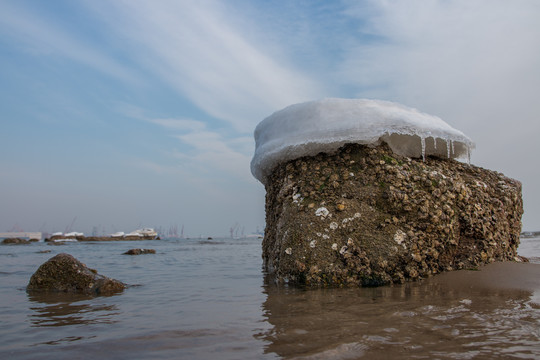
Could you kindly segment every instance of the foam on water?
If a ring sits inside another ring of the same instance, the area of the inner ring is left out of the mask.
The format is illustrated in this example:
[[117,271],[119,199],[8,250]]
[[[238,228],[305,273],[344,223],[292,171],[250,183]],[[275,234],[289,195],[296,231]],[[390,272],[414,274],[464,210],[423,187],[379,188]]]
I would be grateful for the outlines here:
[[[455,129],[439,118],[399,104],[380,100],[332,98],[292,105],[276,112],[259,123],[255,130],[256,149],[251,164],[251,171],[258,180],[265,183],[267,177],[278,164],[304,156],[312,156],[321,152],[332,153],[347,143],[377,145],[383,142],[387,143],[394,152],[404,156],[424,159],[428,155],[451,158],[469,157],[474,144],[471,139],[460,131]],[[446,143],[446,150],[436,146],[437,140]],[[426,143],[426,138],[432,138],[433,142]]]

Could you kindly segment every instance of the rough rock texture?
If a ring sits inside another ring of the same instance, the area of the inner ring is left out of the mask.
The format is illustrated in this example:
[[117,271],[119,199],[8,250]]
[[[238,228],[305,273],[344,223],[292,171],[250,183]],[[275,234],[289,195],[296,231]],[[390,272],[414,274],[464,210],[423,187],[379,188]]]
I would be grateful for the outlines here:
[[495,261],[510,260],[522,260],[517,256],[522,212],[521,183],[498,173],[455,161],[428,157],[425,162],[396,155],[384,144],[377,147],[352,144],[343,147],[334,155],[323,154],[297,159],[281,165],[274,169],[266,185],[266,229],[263,244],[263,258],[268,272],[279,282],[292,282],[311,285],[338,286],[373,286],[401,282],[455,269],[470,268]]
[[137,248],[135,249],[131,249],[125,252],[124,255],[133,255],[150,254],[155,254],[157,250],[153,249],[141,249]]
[[40,266],[32,276],[27,287],[27,291],[44,291],[57,292],[78,293],[90,295],[111,295],[123,291],[126,286],[120,281],[97,274],[97,271],[89,268],[71,255],[62,253],[55,256]]
[[7,238],[2,241],[2,244],[29,244],[32,243],[28,240],[20,238]]

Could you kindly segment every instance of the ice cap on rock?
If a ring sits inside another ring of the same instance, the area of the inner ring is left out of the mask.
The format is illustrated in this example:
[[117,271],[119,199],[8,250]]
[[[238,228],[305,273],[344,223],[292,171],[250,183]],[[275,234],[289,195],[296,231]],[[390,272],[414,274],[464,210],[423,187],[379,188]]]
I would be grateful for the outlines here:
[[328,98],[321,100],[291,105],[270,115],[258,124],[254,133],[256,145],[254,157],[251,162],[251,172],[263,184],[277,164],[305,156],[313,156],[321,152],[332,153],[347,143],[377,145],[383,142],[387,143],[393,152],[408,157],[418,158],[430,155],[446,158],[469,157],[471,149],[475,146],[471,139],[460,131],[453,128],[438,117],[423,113],[415,109],[396,103],[381,100]]

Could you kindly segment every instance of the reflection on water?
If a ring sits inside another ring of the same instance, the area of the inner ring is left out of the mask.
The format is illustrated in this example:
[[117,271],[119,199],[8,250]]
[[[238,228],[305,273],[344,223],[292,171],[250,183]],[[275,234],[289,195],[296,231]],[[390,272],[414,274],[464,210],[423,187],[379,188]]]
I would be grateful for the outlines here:
[[481,271],[464,271],[437,276],[420,283],[411,283],[390,287],[353,289],[308,289],[280,288],[266,284],[267,299],[263,306],[267,321],[274,327],[270,330],[256,337],[267,342],[265,352],[277,354],[285,358],[330,359],[348,359],[357,358],[376,359],[399,358],[455,358],[459,359],[520,357],[525,358],[540,358],[540,306],[538,301],[540,286],[540,264],[492,264]]
[[33,327],[54,327],[76,325],[83,325],[103,323],[110,324],[117,322],[116,318],[119,313],[117,306],[109,304],[107,305],[94,302],[96,298],[82,295],[59,293],[30,293],[28,296],[32,312],[29,317]]

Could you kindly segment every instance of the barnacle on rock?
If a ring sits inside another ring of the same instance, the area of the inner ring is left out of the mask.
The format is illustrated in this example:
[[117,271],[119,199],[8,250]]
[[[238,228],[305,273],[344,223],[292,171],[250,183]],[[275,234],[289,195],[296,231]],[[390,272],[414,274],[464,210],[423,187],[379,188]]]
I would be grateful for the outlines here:
[[[473,267],[495,261],[516,259],[522,215],[521,184],[498,173],[452,160],[427,157],[425,161],[403,157],[394,153],[384,143],[376,147],[349,143],[333,154],[324,154],[292,160],[275,168],[266,185],[266,230],[263,242],[263,259],[267,268],[278,280],[308,284],[312,286],[372,286],[417,279],[444,271]],[[305,210],[301,210],[292,200],[296,194],[310,194],[304,196]],[[337,188],[329,186],[318,192],[317,183],[328,183],[330,177],[340,184]],[[346,179],[342,174],[356,174]],[[328,209],[337,209],[332,214]]]

